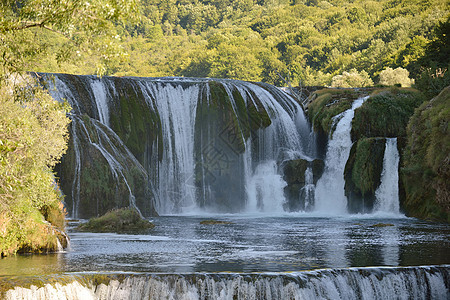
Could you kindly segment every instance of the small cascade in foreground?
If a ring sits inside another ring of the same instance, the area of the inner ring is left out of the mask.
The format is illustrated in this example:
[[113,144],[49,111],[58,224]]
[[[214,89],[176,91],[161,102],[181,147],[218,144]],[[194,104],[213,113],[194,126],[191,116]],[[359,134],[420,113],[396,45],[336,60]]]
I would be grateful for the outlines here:
[[5,292],[4,299],[25,299],[46,300],[81,299],[85,300],[94,299],[171,299],[187,299],[191,300],[200,299],[222,300],[229,299],[270,299],[274,300],[295,299],[380,299],[429,299],[444,300],[449,299],[450,293],[450,266],[431,266],[429,267],[379,268],[357,268],[309,271],[293,273],[261,274],[150,274],[101,274],[101,280],[96,279],[96,274],[85,274],[63,275],[59,278],[48,278],[51,284],[40,278],[39,282],[42,287],[32,286],[28,288],[16,287]]
[[363,97],[354,101],[351,108],[338,115],[333,118],[333,124],[332,128],[336,127],[329,140],[326,154],[325,167],[324,173],[317,183],[315,194],[315,210],[321,212],[333,214],[346,214],[347,199],[344,190],[345,183],[344,178],[344,170],[352,144],[350,133],[351,129],[351,123],[354,116],[354,111],[361,106],[368,97]]
[[383,162],[383,170],[381,176],[381,184],[375,192],[376,200],[374,208],[374,212],[386,212],[395,214],[399,214],[399,189],[398,184],[399,178],[398,174],[399,156],[397,145],[397,138],[388,138],[387,137]]

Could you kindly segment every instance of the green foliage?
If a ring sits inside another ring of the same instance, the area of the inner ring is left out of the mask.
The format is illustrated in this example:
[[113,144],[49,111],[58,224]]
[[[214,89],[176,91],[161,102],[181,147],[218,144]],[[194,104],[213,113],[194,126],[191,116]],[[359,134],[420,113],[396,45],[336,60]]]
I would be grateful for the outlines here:
[[314,100],[308,104],[308,116],[313,125],[314,129],[316,130],[322,131],[328,134],[332,131],[333,117],[343,112],[351,107],[353,101],[366,93],[364,90],[342,89],[323,89],[313,93],[310,97]]
[[379,82],[380,85],[389,86],[393,86],[410,87],[413,82],[414,81],[409,78],[409,71],[400,67],[393,69],[389,67],[388,66],[385,70],[381,71],[381,72],[379,76],[380,81]]
[[78,230],[86,232],[104,232],[127,233],[136,233],[140,232],[145,231],[156,226],[147,220],[143,219],[135,209],[129,208],[122,208],[120,209],[116,209],[108,212],[102,216],[95,218],[90,219],[87,223],[81,224],[77,227]]
[[[52,19],[43,23],[44,27],[36,26],[23,30],[16,30],[3,39],[0,46],[8,50],[4,64],[10,66],[19,65],[23,68],[40,71],[91,74],[95,72],[118,75],[220,77],[259,81],[275,84],[285,84],[278,75],[290,79],[292,85],[330,85],[333,76],[355,69],[360,74],[364,71],[375,81],[381,71],[388,67],[395,68],[400,67],[408,69],[414,78],[419,74],[421,65],[430,67],[428,63],[422,63],[421,56],[434,57],[440,61],[449,57],[444,33],[448,14],[448,6],[445,0],[415,1],[294,1],[206,0],[184,1],[149,0],[141,1],[139,19],[130,21],[126,18],[136,5],[135,1],[104,0],[83,2],[58,0],[55,4],[67,3],[66,9],[57,10]],[[60,24],[62,16],[67,16],[66,10],[81,15],[81,19]],[[2,10],[8,13],[2,20],[15,17],[8,5]],[[40,1],[35,0],[25,2],[31,7],[39,2],[46,3],[51,0]],[[114,14],[108,16],[106,6],[113,7]],[[362,82],[356,81],[345,86],[360,86]],[[33,16],[32,21],[38,24],[41,19]],[[51,12],[50,8],[45,10],[46,16]],[[115,13],[124,13],[121,18]]]
[[81,52],[88,52],[90,48],[98,53],[98,70],[100,74],[112,60],[121,57],[121,49],[115,25],[133,17],[137,7],[137,1],[119,0],[84,1],[70,0],[32,0],[28,1],[3,1],[0,7],[0,54],[1,76],[6,76],[10,73],[31,70],[36,71],[42,59],[52,55],[51,60],[55,60],[60,63],[81,55]]
[[363,137],[406,137],[406,127],[410,118],[413,114],[416,107],[420,106],[425,99],[422,93],[412,89],[403,89],[393,88],[391,89],[384,89],[376,91],[361,107],[355,110],[355,114],[352,123],[352,129],[351,133],[353,142]]
[[447,13],[447,19],[439,22],[434,29],[432,33],[431,40],[426,46],[425,52],[423,56],[418,59],[418,64],[421,66],[426,68],[439,69],[447,68],[450,64],[450,38],[449,34],[450,30],[450,15]]
[[402,179],[405,187],[406,195],[405,206],[409,214],[416,217],[436,220],[450,222],[450,194],[448,182],[450,175],[450,138],[448,123],[450,119],[450,87],[447,87],[436,97],[431,100],[424,103],[416,110],[409,123],[407,129],[408,137],[407,146],[404,152],[404,160],[402,170]]
[[342,75],[337,75],[332,78],[331,88],[332,87],[350,88],[355,87],[364,87],[373,86],[373,82],[366,71],[362,70],[364,71],[359,72],[355,69],[352,69],[348,72],[343,72]]
[[0,225],[0,255],[6,255],[20,251],[29,251],[36,252],[57,250],[57,235],[64,227],[64,213],[61,202],[62,197],[56,184],[52,169],[65,151],[68,137],[67,128],[70,120],[65,116],[69,109],[67,104],[55,102],[45,91],[33,86],[33,79],[26,77],[18,77],[16,83],[9,83],[14,90],[4,88],[0,89]]
[[417,78],[414,85],[426,95],[428,99],[438,95],[444,88],[450,85],[450,72],[448,71],[450,63],[447,68],[425,68]]

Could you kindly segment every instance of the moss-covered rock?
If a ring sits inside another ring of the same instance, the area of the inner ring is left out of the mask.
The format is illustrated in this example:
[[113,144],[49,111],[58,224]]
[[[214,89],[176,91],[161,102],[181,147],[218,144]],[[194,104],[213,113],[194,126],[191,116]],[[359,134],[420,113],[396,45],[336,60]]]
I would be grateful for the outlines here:
[[[129,80],[125,80],[118,78],[110,78],[113,80],[117,97],[111,105],[112,112],[110,118],[111,127],[142,165],[146,165],[148,157],[152,157],[152,144],[157,142],[157,157],[162,160],[162,127],[159,115],[156,110],[152,110],[146,102],[141,90],[136,88],[133,81]],[[155,99],[149,99],[150,102]]]
[[147,220],[143,219],[135,209],[131,208],[122,208],[109,211],[104,215],[100,217],[90,219],[87,223],[81,224],[77,227],[77,230],[87,232],[104,232],[127,233],[136,233],[148,230],[149,229],[154,228],[155,225]]
[[[313,182],[315,185],[323,173],[324,167],[324,163],[321,159],[316,159],[312,161],[308,161],[303,159],[298,159],[285,162],[283,169],[283,179],[286,181],[287,185],[284,189],[284,193],[287,200],[284,208],[290,211],[300,211],[307,210],[308,208],[308,201],[312,201],[312,199],[306,199],[309,197],[313,198],[315,195],[309,195],[305,189],[306,181],[305,174],[308,167],[312,169]],[[310,202],[309,205],[313,205]]]
[[351,108],[353,101],[361,97],[369,94],[370,89],[336,89],[324,88],[326,89],[319,90],[310,95],[310,99],[307,108],[307,114],[316,131],[323,132],[328,136],[332,129],[332,118],[350,108]]
[[424,103],[416,110],[408,125],[407,132],[408,139],[401,171],[401,176],[405,189],[405,196],[404,207],[407,215],[416,217],[426,219],[450,222],[450,133],[449,129],[450,111],[450,87],[447,87],[436,97],[431,100]]
[[58,174],[61,179],[63,191],[66,195],[65,201],[67,210],[75,217],[88,218],[101,215],[116,207],[128,207],[132,197],[143,214],[147,216],[157,215],[153,205],[153,200],[149,185],[149,179],[147,173],[126,147],[109,128],[86,115],[80,117],[74,115],[72,125],[72,134],[67,154],[63,158],[62,164],[58,168]]
[[422,93],[416,90],[404,88],[402,89],[394,88],[382,89],[376,90],[366,102],[359,108],[355,110],[355,114],[352,123],[352,128],[351,133],[352,141],[356,141],[361,138],[366,137],[405,137],[407,124],[414,111],[425,99]]
[[305,181],[305,172],[307,168],[309,162],[306,160],[302,159],[298,159],[296,160],[292,160],[285,163],[283,175],[284,174],[283,178],[286,182],[288,185],[293,183],[302,184],[304,185]]
[[344,170],[345,186],[345,193],[348,199],[347,206],[348,211],[352,213],[367,212],[372,211],[375,199],[375,191],[380,184],[381,175],[383,167],[383,163],[386,138],[363,138],[354,143],[352,147]]

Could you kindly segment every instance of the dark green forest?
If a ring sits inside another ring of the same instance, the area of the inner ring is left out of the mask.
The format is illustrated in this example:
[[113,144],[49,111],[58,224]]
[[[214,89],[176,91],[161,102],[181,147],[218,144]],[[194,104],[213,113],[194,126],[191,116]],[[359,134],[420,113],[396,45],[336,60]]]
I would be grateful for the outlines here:
[[[278,85],[286,85],[284,79],[294,85],[332,85],[334,75],[353,74],[372,79],[366,85],[380,82],[380,73],[388,67],[395,69],[399,67],[409,70],[409,78],[416,78],[429,67],[434,70],[448,67],[448,56],[449,6],[446,0],[407,0],[350,1],[334,0],[326,1],[272,0],[141,0],[136,18],[131,22],[117,23],[108,35],[102,38],[107,42],[102,47],[114,49],[109,55],[91,50],[74,49],[65,55],[70,55],[69,63],[57,64],[57,51],[53,51],[33,70],[85,74],[95,73],[122,76],[185,76],[230,78],[266,82]],[[54,34],[46,31],[43,37]],[[343,86],[335,81],[333,86]],[[77,67],[72,63],[79,61]]]

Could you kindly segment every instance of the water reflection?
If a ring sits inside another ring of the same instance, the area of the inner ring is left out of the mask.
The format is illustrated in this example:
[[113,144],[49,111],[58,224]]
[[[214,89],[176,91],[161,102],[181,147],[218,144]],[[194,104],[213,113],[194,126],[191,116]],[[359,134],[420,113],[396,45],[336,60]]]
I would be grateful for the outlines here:
[[384,241],[383,251],[383,256],[384,260],[383,264],[386,266],[395,266],[399,265],[399,258],[400,236],[400,232],[396,226],[388,226],[390,227],[380,228],[383,234],[382,240]]
[[[46,255],[20,256],[0,259],[0,275],[46,274],[71,271],[134,271],[179,273],[202,272],[283,272],[322,268],[340,268],[344,267],[429,265],[450,263],[450,226],[443,224],[432,224],[410,219],[400,219],[324,218],[303,216],[259,217],[229,215],[213,217],[232,223],[220,225],[205,225],[199,224],[205,217],[162,217],[154,219],[155,229],[146,235],[128,235],[81,233],[70,230],[71,248],[65,253]],[[393,226],[379,226],[379,223],[392,223]]]
[[0,275],[19,275],[42,274],[48,274],[57,273],[63,271],[62,266],[66,265],[65,264],[65,256],[62,252],[57,254],[29,255],[19,255],[0,259]]

